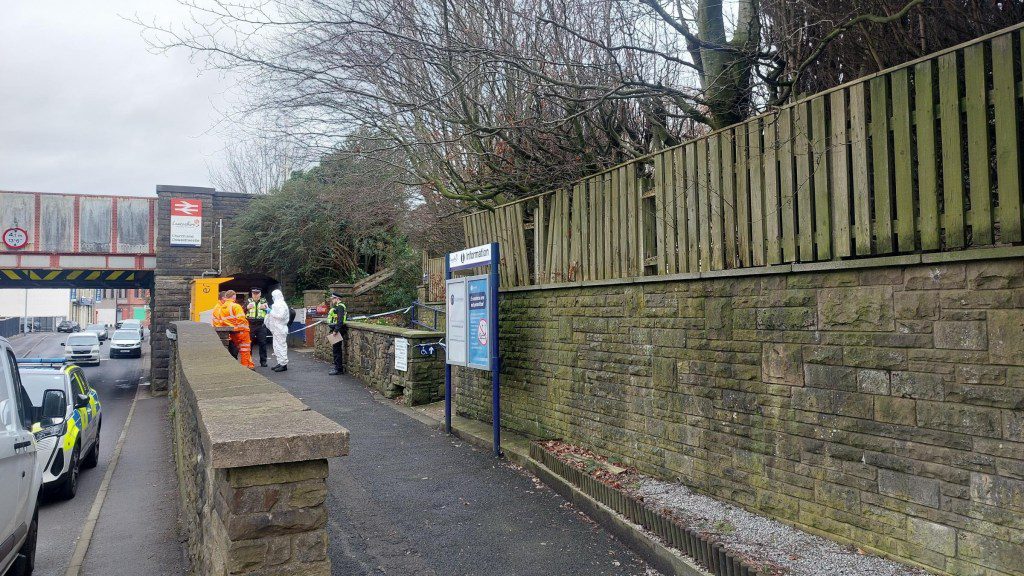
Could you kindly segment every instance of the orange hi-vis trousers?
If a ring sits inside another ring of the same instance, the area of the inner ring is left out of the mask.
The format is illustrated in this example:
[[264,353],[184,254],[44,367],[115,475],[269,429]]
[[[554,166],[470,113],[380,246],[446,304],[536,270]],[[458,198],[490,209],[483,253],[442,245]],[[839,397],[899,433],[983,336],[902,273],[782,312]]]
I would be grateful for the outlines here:
[[242,365],[251,369],[255,367],[251,356],[251,338],[249,329],[237,329],[230,334],[229,338],[239,351],[239,360]]

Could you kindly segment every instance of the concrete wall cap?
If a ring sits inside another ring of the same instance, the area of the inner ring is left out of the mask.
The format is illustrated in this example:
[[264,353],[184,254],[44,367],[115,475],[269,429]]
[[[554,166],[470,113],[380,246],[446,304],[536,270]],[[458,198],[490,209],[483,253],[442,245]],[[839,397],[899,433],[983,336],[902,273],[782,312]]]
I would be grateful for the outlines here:
[[437,338],[444,337],[444,332],[404,328],[396,326],[382,325],[359,322],[347,322],[348,328],[393,335],[398,337],[413,338]]
[[257,373],[243,367],[231,357],[210,325],[187,321],[172,322],[173,329],[178,335],[178,356],[183,376],[180,380],[182,399],[194,405],[205,451],[213,468],[230,468],[329,458],[347,455],[349,431],[313,410],[279,386]]

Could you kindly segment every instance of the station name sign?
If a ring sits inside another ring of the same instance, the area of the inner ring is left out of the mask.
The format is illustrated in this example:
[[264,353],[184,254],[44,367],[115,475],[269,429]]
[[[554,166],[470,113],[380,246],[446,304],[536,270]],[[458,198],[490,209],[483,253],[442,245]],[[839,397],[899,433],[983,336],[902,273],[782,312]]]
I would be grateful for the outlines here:
[[191,246],[196,247],[201,245],[202,237],[202,201],[198,199],[171,198],[170,203],[170,246]]

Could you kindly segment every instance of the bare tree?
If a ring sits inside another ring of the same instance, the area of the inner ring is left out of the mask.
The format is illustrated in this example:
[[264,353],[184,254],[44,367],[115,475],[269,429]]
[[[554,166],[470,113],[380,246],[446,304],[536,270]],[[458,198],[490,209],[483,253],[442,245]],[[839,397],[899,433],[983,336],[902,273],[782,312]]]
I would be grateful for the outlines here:
[[250,138],[233,141],[223,150],[223,159],[219,166],[208,168],[212,185],[221,190],[249,194],[265,194],[279,188],[296,168],[302,165],[299,159],[299,150],[282,139]]
[[[722,127],[783,102],[809,85],[816,88],[849,79],[846,67],[829,68],[823,57],[840,60],[858,38],[891,26],[903,30],[922,15],[924,0],[842,0],[838,9],[814,8],[808,0],[628,0],[357,0],[180,0],[192,9],[193,23],[183,28],[148,25],[150,42],[161,49],[185,48],[206,57],[209,66],[235,69],[247,75],[251,106],[244,112],[272,117],[276,135],[315,149],[332,150],[354,132],[362,133],[361,145],[344,153],[401,159],[406,186],[432,190],[449,199],[479,205],[559,187],[611,165],[642,156],[712,128]],[[996,8],[969,0],[980,21]]]

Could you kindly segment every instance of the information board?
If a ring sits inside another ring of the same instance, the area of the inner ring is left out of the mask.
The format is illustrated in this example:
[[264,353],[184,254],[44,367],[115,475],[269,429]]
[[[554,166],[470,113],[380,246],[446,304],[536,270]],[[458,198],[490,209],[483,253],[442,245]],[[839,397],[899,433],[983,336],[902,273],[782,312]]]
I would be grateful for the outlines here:
[[446,358],[447,364],[462,366],[466,366],[467,352],[467,300],[466,279],[460,278],[446,280]]
[[395,348],[395,370],[406,372],[408,368],[408,340],[404,338],[395,338],[394,344]]
[[489,313],[489,294],[487,276],[481,276],[467,279],[468,307],[468,353],[467,366],[484,370],[490,370],[490,332],[488,323]]

